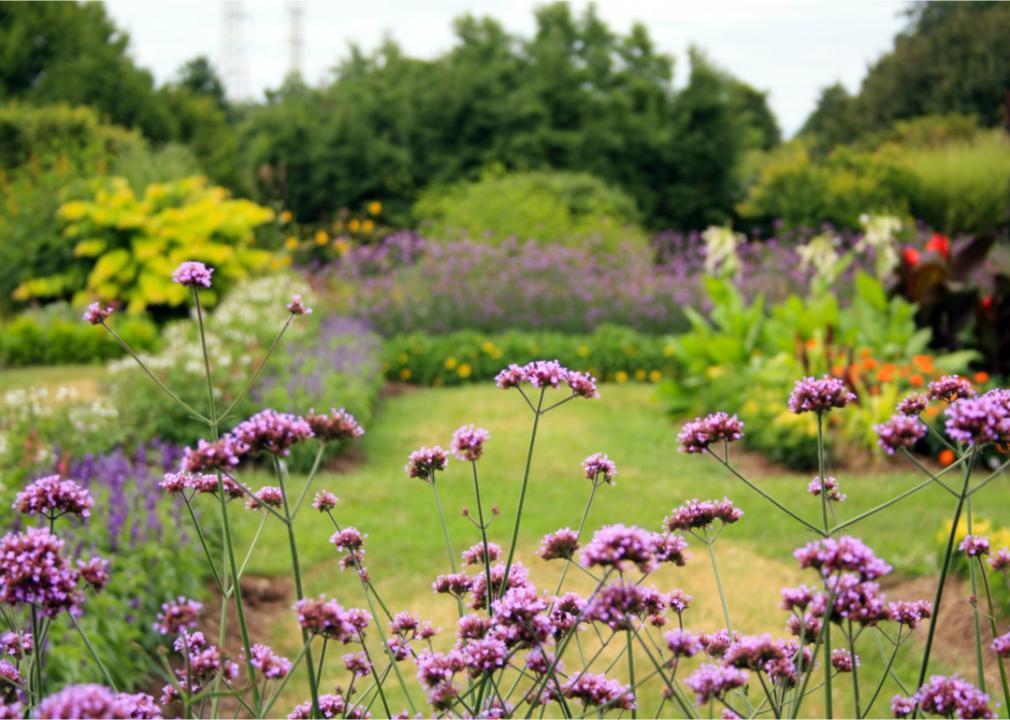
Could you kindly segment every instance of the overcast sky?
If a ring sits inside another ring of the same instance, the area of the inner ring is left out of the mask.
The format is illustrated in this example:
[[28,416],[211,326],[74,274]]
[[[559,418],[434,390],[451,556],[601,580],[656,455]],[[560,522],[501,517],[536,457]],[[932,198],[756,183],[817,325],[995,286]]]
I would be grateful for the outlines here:
[[[812,109],[820,88],[837,80],[856,91],[868,65],[891,47],[894,34],[904,25],[902,11],[909,3],[893,0],[599,0],[597,9],[612,28],[625,32],[634,20],[644,22],[658,47],[678,57],[677,81],[684,79],[686,49],[693,43],[705,49],[715,62],[756,87],[770,92],[771,105],[786,133],[796,132]],[[533,29],[532,8],[541,3],[534,0],[329,0],[302,1],[303,76],[313,84],[323,80],[352,41],[371,49],[389,32],[412,56],[431,57],[452,46],[451,19],[467,12],[493,16],[511,30],[528,35]],[[205,0],[176,0],[155,4],[147,0],[106,0],[111,16],[131,34],[133,55],[140,64],[152,70],[160,82],[171,78],[184,60],[204,54],[220,66],[225,57],[223,28],[227,2]],[[283,0],[248,0],[238,3],[243,19],[240,23],[247,95],[260,98],[264,89],[277,86],[290,68],[290,3]],[[578,11],[587,3],[576,1],[571,3]]]

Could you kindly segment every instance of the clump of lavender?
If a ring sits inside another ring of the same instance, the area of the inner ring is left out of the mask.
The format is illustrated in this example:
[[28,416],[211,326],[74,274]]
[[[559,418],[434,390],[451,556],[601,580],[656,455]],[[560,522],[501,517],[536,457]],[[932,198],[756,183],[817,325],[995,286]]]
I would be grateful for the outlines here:
[[855,402],[857,398],[846,386],[843,381],[837,378],[826,375],[820,378],[806,377],[796,381],[794,388],[789,398],[788,405],[790,411],[797,414],[811,412],[822,414],[834,408],[843,408],[850,403]]
[[460,460],[466,462],[474,462],[480,459],[484,450],[484,445],[490,437],[488,431],[482,428],[478,428],[471,424],[462,426],[453,433],[451,444],[451,452]]
[[926,435],[927,427],[914,415],[906,413],[893,415],[889,420],[873,427],[878,436],[878,443],[889,455],[893,455],[898,449],[905,447],[911,448]]
[[739,440],[743,435],[743,423],[735,415],[731,416],[723,412],[717,412],[701,418],[697,418],[685,424],[678,436],[682,452],[691,453],[698,453],[706,451],[714,443],[721,441],[727,443]]
[[30,515],[43,515],[51,519],[70,514],[85,518],[90,516],[93,500],[89,492],[72,480],[64,480],[58,474],[38,478],[17,494],[13,507],[20,513]]
[[172,276],[172,280],[179,284],[187,287],[209,289],[212,285],[211,278],[215,268],[211,268],[200,262],[194,261],[185,261],[174,272]]

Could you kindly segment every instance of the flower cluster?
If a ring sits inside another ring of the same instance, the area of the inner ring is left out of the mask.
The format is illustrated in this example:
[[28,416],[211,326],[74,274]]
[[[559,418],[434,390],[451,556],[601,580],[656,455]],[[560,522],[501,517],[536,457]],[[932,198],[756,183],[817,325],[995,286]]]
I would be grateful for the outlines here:
[[896,410],[899,414],[914,417],[923,413],[927,408],[929,402],[927,397],[919,393],[908,395],[896,405]]
[[612,485],[613,481],[617,474],[617,466],[605,453],[596,453],[589,456],[583,461],[582,465],[585,477],[595,483],[601,480]]
[[717,520],[724,524],[736,523],[743,515],[742,510],[736,508],[727,497],[722,500],[713,500],[701,501],[697,499],[689,500],[679,507],[674,509],[664,521],[665,527],[670,531],[699,529],[707,527]]
[[313,436],[313,430],[305,419],[289,413],[281,413],[267,408],[257,413],[241,423],[233,429],[232,434],[236,439],[248,447],[250,452],[266,452],[278,455],[288,455],[292,446]]
[[227,471],[237,466],[245,455],[249,453],[249,447],[230,435],[225,435],[215,441],[209,443],[203,439],[199,440],[196,448],[186,448],[183,460],[183,469],[189,473],[204,473],[218,471]]
[[854,573],[864,580],[872,580],[890,573],[891,566],[876,556],[871,549],[860,540],[850,536],[843,536],[839,538],[828,538],[811,542],[795,551],[794,555],[802,567],[818,569],[825,578],[840,570]]
[[788,401],[789,411],[798,414],[809,412],[814,412],[819,414],[827,412],[834,408],[843,408],[850,403],[855,402],[857,398],[846,386],[842,380],[826,375],[821,378],[807,377],[797,380]]
[[52,518],[68,514],[72,514],[81,517],[89,517],[93,502],[90,493],[72,480],[64,480],[58,474],[39,478],[17,494],[13,506],[20,513],[31,515],[39,514]]
[[682,452],[691,453],[699,453],[708,449],[711,444],[721,441],[728,443],[738,440],[742,437],[744,424],[735,415],[731,416],[723,412],[716,412],[701,418],[697,418],[685,424],[678,436]]
[[184,657],[183,666],[176,669],[176,684],[166,684],[162,690],[161,700],[164,705],[178,698],[179,689],[188,694],[197,694],[220,678],[230,681],[238,676],[238,665],[233,661],[226,659],[222,651],[218,646],[208,643],[204,634],[198,631],[191,633],[183,630],[173,643],[173,649]]
[[164,603],[153,627],[158,632],[164,635],[175,635],[187,630],[195,629],[203,607],[200,602],[180,596],[176,600]]
[[174,272],[172,276],[173,281],[184,286],[197,288],[196,287],[207,289],[211,288],[211,276],[215,268],[211,268],[200,262],[194,261],[185,261]]
[[371,616],[367,611],[356,609],[345,610],[334,600],[328,600],[321,596],[317,599],[306,598],[297,602],[295,608],[299,623],[303,629],[314,635],[319,635],[329,639],[344,643],[348,643],[359,638],[371,621]]
[[43,699],[38,707],[38,717],[47,718],[60,718],[99,719],[112,718],[154,719],[163,717],[152,696],[143,693],[131,694],[123,692],[117,692],[104,686],[93,684],[68,685],[60,691]]
[[556,388],[566,383],[574,396],[590,399],[599,397],[595,379],[589,374],[570,370],[561,365],[557,360],[545,361],[541,360],[531,362],[523,366],[512,364],[498,373],[495,379],[496,385],[502,389],[519,387],[523,382],[527,382],[537,389]]
[[305,315],[310,314],[313,312],[311,308],[307,307],[304,303],[300,294],[294,294],[290,302],[286,305],[286,309],[293,315]]
[[409,454],[408,463],[403,467],[409,478],[417,478],[428,481],[433,480],[435,471],[444,471],[448,463],[448,453],[437,445],[432,447],[422,447]]
[[885,452],[892,455],[899,449],[903,447],[911,448],[924,437],[927,431],[927,426],[914,415],[903,414],[899,412],[887,421],[872,427],[878,436],[878,443]]
[[982,445],[988,443],[1006,443],[1010,437],[1010,390],[995,389],[981,396],[965,397],[952,401],[946,411],[946,421],[945,428],[949,436],[956,441],[974,445]]
[[501,556],[501,548],[497,543],[488,542],[486,548],[483,543],[477,543],[462,552],[462,562],[466,565],[481,565],[485,564],[485,550],[487,555],[487,560],[491,562],[495,561]]
[[927,396],[929,400],[941,400],[950,404],[958,399],[974,397],[976,393],[970,382],[966,379],[957,375],[944,375],[939,380],[929,383],[927,390]]
[[280,507],[283,503],[283,493],[279,487],[271,486],[265,486],[254,493],[247,502],[247,508],[251,510],[256,510],[263,506],[272,507]]
[[575,531],[569,528],[562,528],[543,537],[537,552],[538,556],[544,560],[565,559],[572,558],[579,547],[579,536]]
[[748,672],[729,666],[709,664],[704,664],[685,679],[687,686],[695,692],[697,704],[702,705],[714,699],[722,697],[731,690],[744,686],[748,680]]
[[317,492],[313,499],[312,504],[313,508],[320,512],[327,512],[333,509],[338,502],[338,498],[332,493],[326,490]]
[[990,553],[990,542],[987,537],[978,535],[967,535],[959,545],[959,550],[963,552],[970,557],[975,557]]
[[582,673],[568,681],[563,689],[564,696],[569,699],[579,699],[585,707],[604,707],[629,711],[635,709],[636,705],[635,696],[631,688],[601,674]]
[[934,675],[908,699],[897,695],[892,701],[892,710],[898,718],[910,717],[917,707],[922,712],[948,717],[967,718],[995,718],[996,714],[990,706],[989,696],[970,683],[955,675],[947,677]]
[[73,568],[61,552],[65,542],[53,534],[46,528],[28,528],[22,533],[9,533],[0,540],[0,557],[4,558],[0,566],[0,602],[15,605],[34,605],[47,617],[53,617],[65,610],[74,612],[83,600],[83,595],[78,587],[80,572]]
[[835,477],[831,476],[826,476],[823,481],[818,477],[813,478],[808,484],[807,488],[809,493],[815,497],[820,495],[823,488],[826,493],[827,499],[832,502],[844,502],[847,496],[840,491],[840,485]]
[[[180,473],[166,473],[159,485],[166,492],[170,494],[178,494],[190,489],[195,494],[217,494],[223,485],[226,498],[231,499],[241,497],[247,493],[247,489],[232,477],[222,474],[219,480],[217,475],[206,473],[198,473],[182,472]],[[256,507],[260,506],[257,502]]]
[[292,662],[288,659],[275,653],[270,647],[262,644],[253,644],[250,649],[250,660],[252,665],[263,674],[265,679],[280,679],[286,677],[292,667]]
[[634,526],[625,526],[621,524],[607,525],[597,531],[582,553],[582,563],[588,566],[600,565],[622,571],[627,564],[635,565],[641,572],[645,573],[653,571],[659,562],[672,562],[679,565],[684,563],[684,551],[688,545],[678,536],[653,533]]
[[339,442],[362,436],[365,432],[354,416],[342,408],[331,410],[330,414],[316,414],[312,410],[305,418],[314,436],[321,441],[334,441]]
[[98,325],[103,323],[113,312],[113,308],[108,306],[103,307],[100,302],[94,302],[89,305],[82,317],[83,320],[93,325]]
[[484,449],[484,445],[488,440],[490,436],[487,430],[478,428],[471,424],[462,426],[453,433],[451,444],[451,452],[460,460],[466,462],[474,462],[481,458]]

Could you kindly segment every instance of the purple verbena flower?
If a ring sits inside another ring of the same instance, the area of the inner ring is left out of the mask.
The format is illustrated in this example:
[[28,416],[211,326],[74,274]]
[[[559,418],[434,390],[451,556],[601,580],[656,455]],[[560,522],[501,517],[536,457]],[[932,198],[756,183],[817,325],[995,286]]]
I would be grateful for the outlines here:
[[200,602],[180,596],[176,600],[164,603],[153,627],[158,632],[163,635],[174,635],[186,630],[191,630],[195,628],[203,607]]
[[294,294],[290,302],[285,306],[291,315],[305,315],[313,313],[312,308],[307,307],[303,302],[301,294]]
[[366,677],[372,673],[372,665],[367,654],[363,651],[354,653],[349,653],[342,656],[342,659],[345,669],[355,676],[360,677]]
[[34,643],[32,635],[26,632],[5,632],[0,638],[0,652],[8,656],[18,659],[24,656],[32,654],[34,647]]
[[561,384],[567,382],[570,371],[555,360],[546,361],[542,360],[529,362],[523,369],[524,379],[536,388],[556,388]]
[[[462,552],[462,562],[466,565],[481,565],[485,564],[485,544],[481,542],[473,545]],[[491,563],[499,559],[501,552],[501,548],[498,544],[489,542],[486,548],[487,558]]]
[[86,518],[90,516],[93,500],[89,492],[72,480],[63,480],[60,475],[51,475],[36,479],[23,490],[17,494],[13,506],[20,513],[30,515],[43,515],[53,518],[68,514]]
[[906,626],[913,630],[917,628],[922,620],[931,618],[932,612],[932,603],[924,600],[916,601],[897,601],[889,603],[887,607],[887,616],[889,620]]
[[896,406],[896,410],[899,414],[912,417],[916,417],[925,411],[928,405],[928,398],[922,394],[917,393],[909,395],[900,401]]
[[824,413],[834,408],[843,408],[848,404],[856,401],[856,397],[845,385],[843,381],[837,378],[826,375],[821,378],[807,377],[797,380],[788,402],[789,411],[798,414],[807,412]]
[[103,307],[100,302],[94,302],[89,305],[82,317],[83,320],[93,325],[103,324],[105,321],[114,311],[112,307],[108,306]]
[[410,454],[404,469],[408,477],[421,479],[427,481],[433,481],[435,471],[445,471],[448,463],[448,454],[438,445],[431,447],[421,447]]
[[832,651],[831,656],[831,664],[839,673],[849,673],[853,672],[854,667],[858,667],[862,664],[858,655],[853,656],[848,650],[839,648]]
[[599,397],[596,380],[591,374],[575,371],[568,371],[567,383],[575,396],[587,399],[593,399]]
[[344,409],[331,409],[330,414],[315,414],[313,410],[305,417],[314,437],[324,442],[329,441],[343,441],[362,436],[365,432],[354,416]]
[[990,553],[990,542],[988,537],[977,535],[967,535],[959,545],[959,550],[963,552],[970,557],[975,557]]
[[622,570],[626,564],[633,564],[642,572],[651,572],[656,566],[654,534],[634,526],[627,527],[621,524],[607,525],[597,531],[582,553],[582,562],[588,566],[600,565],[613,567],[618,570]]
[[669,531],[697,529],[707,527],[717,520],[722,524],[731,524],[736,522],[742,517],[743,513],[740,509],[736,508],[727,497],[722,500],[716,500],[700,501],[696,499],[689,500],[679,507],[674,509],[664,521],[664,525]]
[[945,411],[946,419],[945,428],[948,435],[956,441],[972,445],[981,445],[997,442],[1005,442],[1010,436],[1010,394],[1005,391],[992,391],[981,396],[963,398],[953,401]]
[[977,718],[995,718],[996,714],[989,705],[989,696],[970,683],[955,675],[947,677],[935,675],[916,692],[914,696],[920,711],[948,717],[955,717],[964,719]]
[[305,419],[289,413],[280,413],[271,409],[266,409],[257,413],[234,428],[231,435],[250,448],[250,452],[266,452],[278,455],[288,455],[292,446],[313,436],[313,431]]
[[280,679],[286,677],[292,668],[292,662],[288,659],[275,653],[270,647],[263,644],[253,644],[250,649],[250,656],[253,667],[260,671],[266,679]]
[[676,629],[665,633],[664,639],[670,652],[676,657],[691,657],[703,650],[699,639],[696,635],[681,629]]
[[678,436],[681,451],[687,453],[699,453],[708,449],[710,445],[716,442],[733,442],[743,437],[743,431],[744,423],[739,420],[735,414],[731,416],[724,412],[716,412],[703,417],[696,418],[684,425]]
[[453,434],[451,444],[451,452],[460,460],[466,462],[475,462],[482,456],[485,444],[489,438],[489,432],[482,428],[478,428],[471,424],[459,427]]
[[209,267],[200,262],[194,261],[186,261],[179,265],[172,275],[172,280],[177,283],[189,287],[197,287],[208,289],[211,287],[211,276],[215,269]]
[[823,485],[819,477],[813,478],[809,483],[807,488],[809,493],[815,497],[820,495],[822,489],[822,485],[827,494],[828,500],[834,502],[844,502],[847,497],[845,494],[840,492],[840,486],[837,480],[833,476],[829,476],[824,479]]
[[183,469],[190,473],[211,472],[219,470],[229,470],[237,466],[243,457],[250,452],[249,446],[228,434],[211,443],[203,439],[198,440],[197,449],[189,448],[185,449],[183,464]]
[[326,512],[333,509],[336,506],[338,499],[335,495],[328,491],[323,490],[316,493],[312,503],[313,508],[321,512]]
[[989,558],[989,564],[994,571],[1006,573],[1010,568],[1010,548],[1002,548]]
[[100,592],[107,586],[109,579],[109,561],[103,559],[98,557],[93,557],[87,561],[77,560],[80,576],[83,582],[90,587],[96,592]]
[[256,510],[263,506],[276,507],[280,507],[283,503],[283,493],[279,487],[269,486],[265,486],[253,494],[247,502],[247,508],[251,510]]
[[803,568],[813,568],[818,570],[826,577],[837,571],[847,571],[857,573],[864,580],[872,580],[888,574],[891,570],[891,566],[875,556],[872,550],[858,539],[850,536],[843,536],[839,538],[828,538],[811,542],[795,551],[794,555]]
[[613,481],[617,474],[617,466],[605,453],[596,453],[589,456],[583,461],[582,465],[584,472],[586,478],[595,482],[601,479],[605,482],[612,485]]
[[724,696],[728,692],[747,684],[748,676],[747,672],[732,667],[709,664],[704,664],[685,679],[685,683],[695,692],[697,705],[702,705],[716,698]]
[[888,454],[892,455],[899,449],[903,447],[912,447],[926,435],[927,427],[915,416],[904,414],[896,414],[887,421],[873,426],[873,430],[877,433],[879,446]]
[[632,689],[616,680],[610,679],[601,674],[581,673],[567,682],[563,687],[563,693],[566,698],[580,700],[586,708],[605,706],[612,709],[619,709],[629,711],[636,707],[636,699]]
[[579,547],[578,533],[566,527],[544,536],[537,552],[538,556],[545,560],[566,559],[573,557],[575,552]]
[[83,600],[83,596],[77,586],[81,575],[62,554],[64,541],[51,533],[47,528],[28,528],[22,533],[9,533],[0,540],[0,557],[4,558],[0,566],[0,602],[12,605],[34,605],[47,617],[54,617],[64,610],[74,612]]
[[927,396],[929,400],[941,400],[950,404],[958,399],[974,397],[976,393],[970,382],[966,378],[956,375],[944,375],[939,380],[929,383],[927,390]]
[[94,719],[119,718],[153,719],[162,717],[161,712],[150,695],[142,693],[133,694],[117,692],[107,687],[95,684],[79,684],[66,686],[60,691],[43,699],[38,708],[38,717],[57,719]]

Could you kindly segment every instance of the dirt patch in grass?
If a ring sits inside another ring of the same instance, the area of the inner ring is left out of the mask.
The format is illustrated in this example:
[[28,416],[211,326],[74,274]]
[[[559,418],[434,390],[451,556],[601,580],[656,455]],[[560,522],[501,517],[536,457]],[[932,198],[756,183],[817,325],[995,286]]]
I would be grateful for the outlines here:
[[393,398],[415,392],[421,389],[419,386],[408,383],[387,381],[380,390],[380,399],[384,399]]
[[367,462],[368,458],[359,444],[351,444],[343,449],[339,454],[329,460],[326,464],[324,469],[329,472],[339,474],[346,474],[351,472],[362,466]]
[[[292,580],[282,577],[243,577],[241,581],[243,602],[247,627],[251,643],[262,642],[268,644],[276,633],[278,625],[293,618],[291,607],[295,598]],[[206,603],[201,628],[210,641],[216,642],[219,637],[221,596],[214,587],[212,599]],[[241,630],[235,616],[234,600],[229,600],[225,647],[228,655],[237,658],[242,648]]]

